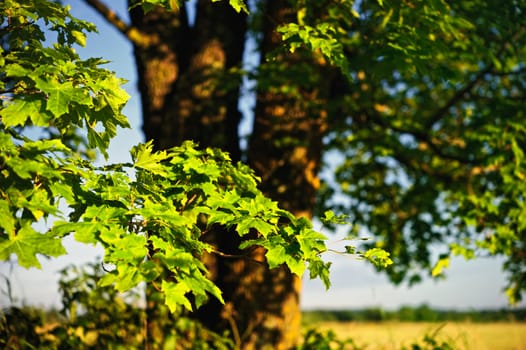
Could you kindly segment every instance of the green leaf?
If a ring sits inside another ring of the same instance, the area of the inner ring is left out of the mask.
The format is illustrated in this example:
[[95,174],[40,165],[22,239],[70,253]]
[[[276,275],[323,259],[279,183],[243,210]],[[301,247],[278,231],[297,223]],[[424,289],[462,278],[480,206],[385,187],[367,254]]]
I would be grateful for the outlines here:
[[47,166],[43,162],[34,160],[16,158],[12,158],[7,160],[6,164],[11,168],[13,172],[21,178],[29,180],[29,179],[33,179],[35,175],[44,173],[47,169]]
[[363,253],[363,257],[367,260],[372,263],[377,267],[381,268],[385,268],[393,264],[393,261],[389,258],[390,254],[384,250],[379,248],[372,248]]
[[263,246],[267,241],[266,239],[262,238],[257,238],[259,239],[245,240],[244,240],[240,243],[239,248],[240,249],[246,249],[246,248],[254,246],[259,245]]
[[318,259],[319,260],[314,260],[310,262],[308,267],[309,269],[309,275],[310,279],[320,278],[324,284],[327,291],[331,286],[330,277],[330,268],[332,264],[331,262],[324,262]]
[[7,103],[5,108],[0,109],[0,114],[3,124],[7,127],[11,127],[20,125],[24,125],[29,117],[35,126],[46,126],[48,123],[50,118],[45,113],[41,113],[41,101],[37,99],[15,99],[8,103]]
[[289,255],[287,255],[285,259],[285,262],[288,267],[292,273],[296,274],[297,276],[301,277],[305,271],[306,267],[305,261],[303,259],[299,259]]
[[[120,230],[113,230],[106,227],[103,227],[105,228],[99,230],[100,233],[99,240],[103,242],[107,245],[113,247],[114,247],[120,242],[121,238],[122,231]],[[87,223],[93,225],[91,226],[95,226],[94,223]],[[96,225],[99,226],[104,226],[102,225]]]
[[473,259],[476,257],[475,252],[472,248],[466,247],[461,245],[457,243],[452,243],[450,246],[451,254],[458,256],[460,256],[459,255],[464,257],[464,259],[469,260]]
[[114,284],[118,279],[117,272],[115,271],[111,271],[102,276],[103,277],[99,279],[97,283],[97,286],[104,287],[106,287]]
[[276,229],[275,225],[270,224],[267,222],[261,219],[248,216],[238,223],[237,227],[237,231],[240,236],[247,235],[250,231],[250,229],[254,229],[258,232],[264,237],[265,237],[274,232]]
[[70,233],[74,232],[74,236],[75,240],[82,243],[91,244],[95,244],[100,242],[100,232],[103,231],[104,227],[101,223],[97,222],[74,222],[58,221],[54,223],[54,224],[50,232],[54,235],[58,237],[62,237]]
[[115,280],[115,288],[120,292],[124,292],[129,290],[137,286],[143,279],[140,273],[137,265],[133,265],[125,263],[117,263],[117,270],[118,274]]
[[[243,0],[229,0],[229,3],[232,8],[238,13],[242,11],[248,14],[249,14],[248,8]],[[212,2],[217,2],[222,0],[212,0]],[[150,1],[152,0],[147,0]]]
[[146,283],[147,282],[151,282],[155,280],[160,277],[163,271],[162,267],[155,263],[154,261],[150,260],[145,260],[140,266],[140,272],[143,277],[144,277]]
[[[148,251],[146,243],[146,239],[144,236],[135,234],[127,234],[129,235],[123,236],[117,241],[115,245],[115,250],[111,254],[112,258],[126,260],[133,260],[142,261],[147,257]],[[118,229],[114,229],[115,231]]]
[[331,210],[329,210],[324,212],[324,216],[319,219],[325,224],[335,224],[337,225],[348,224],[348,216],[343,214],[339,215],[337,215]]
[[235,9],[238,13],[242,11],[248,14],[249,14],[249,12],[248,8],[243,0],[229,0],[230,5]]
[[208,225],[211,225],[216,223],[224,225],[231,224],[236,218],[236,216],[228,212],[219,211],[213,210],[215,211],[206,211],[206,213],[203,209],[204,214],[210,213],[207,221]]
[[285,258],[287,255],[287,253],[284,246],[280,245],[274,245],[270,248],[267,248],[267,251],[265,255],[270,269],[275,268],[285,263]]
[[0,217],[2,218],[0,221],[0,227],[2,227],[10,238],[14,238],[15,230],[16,220],[9,206],[8,201],[4,200],[5,199],[0,199]]
[[163,280],[161,285],[161,289],[165,296],[165,302],[168,307],[172,313],[176,313],[177,307],[181,305],[185,307],[187,310],[192,311],[192,307],[189,301],[185,295],[192,290],[183,282],[171,282]]
[[86,35],[82,32],[76,30],[72,30],[70,33],[75,39],[76,42],[83,47],[87,46],[86,45]]
[[355,254],[357,250],[356,247],[352,246],[345,246],[345,250],[347,254]]
[[69,150],[64,144],[61,140],[55,139],[48,140],[44,139],[45,140],[28,141],[24,143],[24,149],[33,152],[38,152],[43,153],[47,151],[52,152],[62,151],[63,152],[68,152]]
[[88,130],[87,137],[88,135],[88,143],[89,147],[94,148],[98,148],[103,154],[106,159],[108,156],[107,149],[109,145],[109,135],[105,133],[102,133],[97,131],[93,128],[89,127]]
[[66,254],[66,251],[63,246],[61,240],[54,236],[49,234],[42,234],[37,232],[29,226],[25,225],[18,231],[14,237],[0,243],[0,260],[8,260],[12,254],[17,256],[19,265],[26,268],[34,267],[41,268],[41,265],[36,256],[38,254],[55,257]]
[[12,63],[3,67],[3,69],[8,77],[23,77],[28,76],[31,72],[32,71],[28,69],[17,63]]
[[436,277],[442,274],[443,270],[448,268],[450,260],[449,261],[449,256],[444,256],[446,257],[441,257],[437,262],[433,268],[431,273],[432,277]]
[[30,200],[26,203],[25,208],[31,211],[36,221],[39,221],[42,217],[47,216],[50,214],[54,214],[58,213],[58,209],[55,205],[51,203],[51,199],[47,190],[38,187],[33,190]]
[[113,113],[112,118],[117,121],[123,122],[118,124],[124,127],[129,126],[126,118],[123,119],[121,116],[121,111],[123,107],[129,99],[130,95],[120,86],[126,82],[124,79],[117,78],[114,74],[106,74],[105,78],[99,80],[99,86],[102,90],[100,92],[108,106],[110,107]]
[[46,110],[50,111],[55,117],[59,117],[65,114],[69,111],[69,107],[72,102],[78,102],[85,103],[89,100],[87,95],[79,88],[75,88],[71,82],[61,83],[57,81],[51,81],[40,79],[36,79],[36,87],[40,89],[48,95],[46,106]]
[[325,251],[326,251],[325,241],[328,240],[326,236],[314,230],[310,229],[306,229],[300,234],[296,234],[296,238],[299,244],[304,256],[307,258],[313,257]]
[[153,152],[153,144],[151,140],[145,144],[140,144],[134,147],[131,152],[132,158],[134,162],[134,167],[147,170],[157,175],[166,175],[167,170],[165,166],[161,163],[169,158],[167,152],[163,151],[157,152]]

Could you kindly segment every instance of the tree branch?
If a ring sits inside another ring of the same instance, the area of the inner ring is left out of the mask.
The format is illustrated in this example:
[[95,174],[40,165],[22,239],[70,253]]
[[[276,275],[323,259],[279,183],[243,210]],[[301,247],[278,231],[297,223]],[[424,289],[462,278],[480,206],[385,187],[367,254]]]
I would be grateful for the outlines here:
[[159,42],[159,39],[157,35],[148,35],[140,31],[135,27],[128,24],[123,20],[111,9],[107,6],[100,0],[84,0],[86,4],[93,8],[96,12],[100,14],[106,21],[120,32],[129,40],[136,46],[145,47]]
[[[447,113],[449,109],[457,103],[468,93],[474,88],[476,84],[482,80],[485,75],[490,73],[495,67],[494,63],[492,61],[486,68],[482,70],[466,85],[455,93],[447,103],[436,111],[431,117],[425,125],[426,129],[424,130],[430,130],[434,124],[444,117]],[[504,41],[502,45],[495,55],[498,58],[505,50],[509,44],[514,42],[522,35],[525,30],[526,26],[521,26],[509,39]]]
[[440,146],[436,141],[429,137],[427,133],[416,130],[410,130],[395,126],[390,123],[384,119],[372,113],[363,110],[363,112],[369,120],[383,128],[389,129],[399,134],[404,134],[411,135],[427,149],[431,151],[434,155],[439,157],[444,160],[458,161],[467,165],[471,165],[473,162],[462,156],[445,153],[440,147]]
[[483,160],[470,160],[459,155],[444,153],[437,142],[429,138],[427,134],[413,130],[408,130],[392,125],[382,118],[366,111],[363,111],[364,115],[373,123],[384,129],[389,129],[399,134],[403,134],[412,135],[420,144],[419,149],[428,151],[431,156],[440,158],[443,161],[453,161],[459,163],[448,170],[442,167],[438,168],[417,160],[414,160],[405,156],[405,151],[404,146],[399,143],[395,146],[396,152],[392,157],[401,164],[406,167],[430,176],[437,178],[446,183],[450,183],[458,181],[470,181],[471,177],[483,174],[491,173],[499,170],[500,166],[496,165],[487,165],[489,166],[479,165]]
[[439,108],[430,118],[425,125],[425,130],[430,130],[435,123],[436,123],[446,115],[449,109],[459,102],[464,96],[474,88],[477,83],[481,81],[483,77],[487,74],[493,69],[494,65],[490,63],[486,68],[482,70],[476,75],[474,79],[469,82],[469,83],[459,90],[448,100],[446,104]]

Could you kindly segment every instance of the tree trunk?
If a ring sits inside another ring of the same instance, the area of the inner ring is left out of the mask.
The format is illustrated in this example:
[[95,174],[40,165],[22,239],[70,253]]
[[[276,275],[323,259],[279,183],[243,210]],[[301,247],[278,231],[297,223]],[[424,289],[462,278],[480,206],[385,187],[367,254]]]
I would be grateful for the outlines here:
[[[296,12],[286,0],[268,1],[264,10],[267,20],[263,29],[263,38],[260,50],[262,56],[261,75],[258,85],[253,134],[250,139],[248,157],[249,164],[262,179],[261,188],[266,195],[279,202],[280,206],[296,215],[311,218],[319,185],[318,173],[320,168],[323,135],[326,129],[327,115],[319,100],[325,92],[321,83],[319,67],[310,52],[292,54],[288,51],[280,51],[281,37],[275,30],[278,25],[295,21]],[[273,329],[281,330],[276,348],[288,349],[296,345],[300,338],[301,314],[300,305],[301,279],[283,267],[266,273],[274,288],[274,293],[268,293],[263,288],[256,291],[258,300],[267,305],[275,305],[272,323],[261,323],[261,332],[268,333]],[[255,314],[269,312],[267,309],[254,310]],[[310,75],[308,81],[301,82],[305,74]],[[286,87],[293,87],[292,92],[288,93]],[[267,55],[272,55],[267,61]]]
[[143,129],[147,139],[152,139],[159,150],[178,145],[185,140],[192,140],[204,147],[219,147],[230,153],[234,161],[240,159],[239,140],[237,128],[241,116],[237,108],[241,78],[230,72],[232,68],[240,67],[244,48],[246,28],[246,16],[235,12],[227,3],[221,2],[213,4],[209,1],[198,1],[194,23],[190,25],[186,9],[183,5],[179,12],[171,12],[158,8],[145,15],[139,7],[131,11],[132,23],[147,39],[135,46],[135,55],[138,74],[138,83],[141,94],[144,124]]
[[[241,66],[246,30],[246,17],[236,13],[226,2],[212,3],[206,0],[197,2],[195,23],[190,26],[184,6],[178,13],[170,13],[160,9],[145,14],[137,7],[132,12],[132,24],[143,34],[144,42],[134,44],[142,103],[144,123],[143,128],[147,139],[153,139],[157,148],[161,149],[180,144],[184,140],[194,140],[204,147],[219,147],[229,152],[234,161],[240,160],[238,126],[240,114],[237,108],[241,79],[232,75],[228,70]],[[313,78],[318,81],[300,87],[300,99],[275,90],[283,83],[295,83],[294,67],[312,64],[312,57],[286,54],[277,57],[280,69],[291,70],[285,77],[269,68],[270,77],[259,83],[254,131],[250,141],[248,155],[250,164],[262,178],[262,190],[282,206],[297,215],[311,217],[317,188],[322,136],[325,130],[326,116],[323,110],[315,106],[320,96],[319,80],[313,71]],[[240,349],[288,349],[296,346],[300,336],[300,312],[299,295],[302,282],[286,268],[269,270],[265,261],[263,248],[241,253],[237,248],[240,242],[235,232],[228,232],[224,227],[216,227],[204,239],[216,245],[223,253],[245,257],[230,258],[214,255],[207,256],[205,261],[210,271],[210,277],[224,293],[225,305],[213,300],[199,309],[194,315],[206,326],[218,332],[229,330]],[[285,21],[294,12],[285,1],[268,1],[264,19],[265,23],[261,51],[264,55],[278,47],[279,39],[275,32],[276,25]],[[159,315],[154,303],[149,302],[147,311],[150,336],[163,337],[156,331],[155,320]]]

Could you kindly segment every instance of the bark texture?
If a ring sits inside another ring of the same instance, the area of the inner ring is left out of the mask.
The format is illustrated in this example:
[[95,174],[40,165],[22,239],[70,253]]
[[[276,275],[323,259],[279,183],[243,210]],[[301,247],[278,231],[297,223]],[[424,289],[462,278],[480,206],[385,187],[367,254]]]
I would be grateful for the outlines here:
[[157,148],[162,149],[178,145],[185,140],[193,140],[204,146],[220,147],[230,152],[234,160],[239,159],[239,142],[237,131],[240,115],[237,106],[239,95],[239,85],[231,82],[237,78],[230,70],[241,65],[246,29],[246,16],[235,12],[228,4],[222,2],[198,1],[194,22],[190,24],[185,7],[181,7],[179,12],[169,12],[160,8],[144,14],[138,7],[131,11],[132,24],[146,37],[151,39],[135,45],[135,54],[138,73],[138,81],[142,102],[144,124],[143,129],[147,138],[154,140]]

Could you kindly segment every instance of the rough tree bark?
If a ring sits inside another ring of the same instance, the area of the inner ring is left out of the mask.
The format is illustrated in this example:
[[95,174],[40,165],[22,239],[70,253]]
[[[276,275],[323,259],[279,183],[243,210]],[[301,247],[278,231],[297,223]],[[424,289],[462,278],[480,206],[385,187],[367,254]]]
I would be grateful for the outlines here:
[[[311,218],[315,203],[316,193],[320,186],[318,175],[321,159],[322,139],[327,127],[327,114],[325,105],[327,89],[322,82],[320,74],[323,70],[311,53],[305,52],[292,54],[287,50],[281,50],[282,44],[281,35],[275,31],[278,25],[295,21],[296,9],[291,8],[288,1],[284,0],[267,1],[264,10],[266,20],[263,26],[263,37],[260,50],[262,56],[261,75],[257,91],[254,126],[248,152],[248,163],[262,179],[261,187],[263,192],[279,202],[280,206],[299,216]],[[279,339],[280,348],[287,349],[296,344],[300,336],[301,316],[300,304],[301,280],[284,268],[266,272],[265,286],[274,286],[267,295],[264,288],[256,289],[255,293],[264,292],[256,297],[264,303],[279,306],[272,312],[273,327],[280,330]],[[262,324],[258,331],[265,334],[268,330],[267,325]],[[292,92],[287,92],[286,86],[292,87]],[[270,54],[272,59],[267,61],[266,57]],[[306,73],[310,77],[303,79]]]

